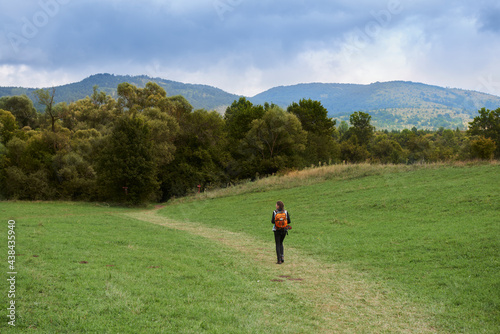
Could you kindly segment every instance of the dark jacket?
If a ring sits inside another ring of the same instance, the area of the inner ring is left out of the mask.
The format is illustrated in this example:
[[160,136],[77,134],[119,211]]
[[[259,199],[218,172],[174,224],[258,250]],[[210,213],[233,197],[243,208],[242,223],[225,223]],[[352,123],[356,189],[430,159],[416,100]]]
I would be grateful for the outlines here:
[[271,222],[273,225],[273,231],[276,231],[275,221],[275,217],[276,213],[285,211],[287,218],[287,224],[290,225],[291,223],[291,221],[289,213],[288,214],[287,210],[280,211],[274,210],[273,213],[272,217]]

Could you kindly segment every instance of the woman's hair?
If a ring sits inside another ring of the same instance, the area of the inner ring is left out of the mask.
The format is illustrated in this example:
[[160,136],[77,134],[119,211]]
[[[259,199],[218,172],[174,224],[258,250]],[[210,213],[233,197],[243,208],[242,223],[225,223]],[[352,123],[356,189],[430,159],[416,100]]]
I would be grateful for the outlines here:
[[277,201],[277,203],[276,203],[278,207],[278,209],[279,211],[283,211],[284,207],[284,203],[281,201]]

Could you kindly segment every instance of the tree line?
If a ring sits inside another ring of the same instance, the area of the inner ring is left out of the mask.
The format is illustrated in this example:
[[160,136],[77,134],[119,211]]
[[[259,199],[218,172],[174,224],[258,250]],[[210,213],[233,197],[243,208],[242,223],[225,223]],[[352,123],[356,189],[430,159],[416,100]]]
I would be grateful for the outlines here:
[[153,201],[163,201],[188,194],[200,188],[222,187],[245,180],[315,165],[361,162],[407,164],[426,162],[500,158],[500,108],[494,111],[482,109],[466,131],[443,129],[432,131],[414,129],[399,131],[377,131],[371,124],[371,116],[363,112],[353,112],[348,123],[344,121],[337,125],[320,102],[307,99],[292,103],[286,110],[274,104],[255,105],[243,98],[233,102],[222,115],[214,111],[195,110],[183,96],[167,97],[165,90],[151,81],[143,89],[125,82],[118,86],[116,99],[94,87],[93,95],[71,103],[54,103],[55,89],[34,91],[36,99],[46,112],[38,113],[31,100],[25,95],[0,98],[0,198],[5,199],[36,200],[69,200],[102,201],[137,205]]

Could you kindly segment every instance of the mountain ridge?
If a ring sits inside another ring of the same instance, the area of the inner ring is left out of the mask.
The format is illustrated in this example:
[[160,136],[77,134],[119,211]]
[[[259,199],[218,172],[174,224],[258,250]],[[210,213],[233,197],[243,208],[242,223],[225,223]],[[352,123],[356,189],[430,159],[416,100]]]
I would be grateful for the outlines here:
[[341,121],[346,121],[351,113],[355,111],[369,112],[377,128],[388,128],[397,129],[414,127],[421,128],[435,129],[442,126],[446,128],[465,128],[470,120],[476,115],[478,110],[482,108],[495,109],[500,107],[500,97],[489,94],[454,88],[447,88],[406,81],[391,81],[389,82],[376,82],[368,85],[350,84],[321,83],[301,84],[289,86],[275,87],[253,97],[252,102],[259,103],[265,101],[272,102],[281,106],[285,105],[287,100],[301,92],[303,97],[321,101],[323,106],[328,110],[330,116]]
[[[316,82],[274,87],[247,99],[255,104],[274,103],[284,108],[303,99],[319,100],[328,111],[329,116],[339,121],[348,121],[349,115],[356,111],[368,112],[372,117],[373,125],[380,129],[400,129],[413,127],[431,129],[436,129],[440,127],[465,129],[480,108],[495,109],[500,108],[500,97],[475,91],[443,87],[408,81],[391,81],[366,84],[324,83]],[[182,95],[197,109],[216,110],[221,113],[234,101],[244,96],[226,92],[221,89],[207,85],[183,83],[161,78],[155,78],[144,75],[137,76],[106,74],[108,73],[92,75],[79,82],[56,86],[56,102],[71,102],[90,96],[95,85],[115,98],[118,83],[127,82],[143,88],[148,81],[156,82],[167,91],[168,96]],[[33,99],[34,88],[12,87],[0,87],[0,97],[4,96],[25,94]]]
[[[144,75],[138,75],[134,76],[126,75],[117,75],[106,73],[102,73],[92,75],[78,82],[55,86],[56,90],[55,102],[72,102],[86,97],[91,95],[93,91],[93,87],[97,85],[100,91],[103,91],[115,98],[117,97],[117,87],[120,83],[127,82],[142,88],[150,81],[158,84],[167,91],[168,96],[182,95],[192,104],[195,109],[207,109],[211,110],[226,105],[229,100],[232,101],[239,98],[239,95],[228,93],[218,88],[207,85],[195,84],[188,84],[161,78],[155,78]],[[0,97],[25,94],[33,100],[32,92],[37,88],[9,87],[0,87]]]

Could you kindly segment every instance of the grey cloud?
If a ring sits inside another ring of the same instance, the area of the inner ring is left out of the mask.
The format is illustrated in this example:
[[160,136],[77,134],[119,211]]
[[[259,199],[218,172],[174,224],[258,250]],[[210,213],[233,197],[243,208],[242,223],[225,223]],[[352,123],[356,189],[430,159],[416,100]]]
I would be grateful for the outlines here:
[[[480,32],[500,32],[500,7],[492,0],[477,1],[393,0],[336,0],[305,1],[301,0],[194,0],[146,1],[90,0],[86,1],[66,0],[31,0],[5,3],[0,14],[0,65],[28,66],[41,71],[59,70],[76,71],[85,68],[93,68],[103,71],[107,68],[122,69],[120,74],[127,74],[133,67],[135,72],[152,64],[158,68],[173,69],[178,72],[202,72],[215,66],[226,66],[226,73],[243,73],[249,68],[256,68],[261,71],[291,66],[301,54],[317,50],[332,53],[340,52],[348,37],[374,27],[379,30],[380,41],[387,36],[412,33],[408,40],[424,41],[428,53],[419,57],[428,62],[430,58],[435,66],[452,70],[449,59],[468,60],[467,47],[457,45],[457,40],[469,43],[479,50],[489,48],[482,39],[472,41],[476,30],[467,35],[469,40],[463,38],[465,29],[470,29],[461,23],[477,19],[476,29]],[[369,38],[368,42],[372,45],[370,59],[384,58],[386,51],[376,38]],[[15,51],[12,47],[12,33],[25,39]],[[37,32],[25,37],[27,20],[30,25],[38,25]],[[59,8],[46,11],[40,4],[58,3]],[[457,51],[464,55],[456,58]],[[481,63],[489,63],[483,59]]]
[[482,31],[489,31],[493,32],[498,33],[500,32],[500,4],[495,5],[491,6],[482,10],[479,16],[478,22],[481,27]]

